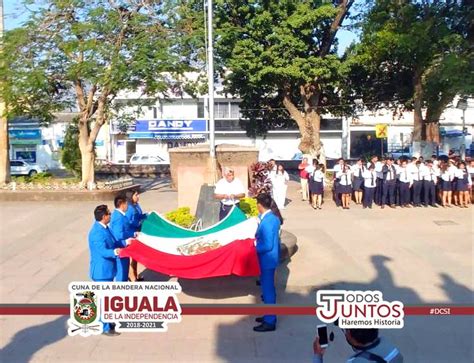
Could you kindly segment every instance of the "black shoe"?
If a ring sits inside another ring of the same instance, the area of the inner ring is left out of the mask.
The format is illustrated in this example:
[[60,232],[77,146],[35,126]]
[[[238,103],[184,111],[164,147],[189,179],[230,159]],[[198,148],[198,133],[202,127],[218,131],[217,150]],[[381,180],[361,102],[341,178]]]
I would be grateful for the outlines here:
[[424,204],[423,207],[428,208],[428,205],[426,204]]
[[256,284],[257,286],[261,286],[261,284],[260,280],[256,280]]
[[266,323],[263,323],[259,325],[254,327],[253,330],[257,332],[264,332],[275,331],[276,328],[275,325],[271,325]]
[[263,321],[263,317],[257,317],[255,320],[255,322],[259,323],[263,323],[264,319]]
[[439,208],[438,207],[436,204],[432,204],[431,207],[435,208]]
[[102,333],[102,334],[108,336],[112,337],[114,336],[118,336],[122,334],[118,332],[117,332],[113,329],[110,330]]

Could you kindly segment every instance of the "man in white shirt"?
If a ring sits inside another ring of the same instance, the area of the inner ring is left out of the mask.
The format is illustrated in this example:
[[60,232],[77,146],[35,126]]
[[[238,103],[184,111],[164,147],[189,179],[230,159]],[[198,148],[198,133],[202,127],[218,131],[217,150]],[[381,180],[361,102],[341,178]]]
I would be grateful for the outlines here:
[[434,161],[428,160],[424,169],[423,170],[423,178],[424,200],[424,204],[427,208],[428,204],[433,207],[437,208],[436,201],[436,187],[438,180],[440,174],[439,169],[434,166]]
[[410,203],[410,189],[413,183],[412,174],[408,169],[406,160],[402,160],[401,165],[397,172],[398,179],[399,183],[399,187],[400,205],[403,208],[407,207],[411,207],[409,203]]
[[412,176],[413,183],[412,192],[412,202],[415,207],[421,207],[421,194],[423,182],[422,176],[423,170],[422,166],[420,161],[413,160],[408,169]]
[[216,183],[214,195],[216,199],[220,199],[221,203],[219,214],[219,219],[221,220],[225,218],[230,211],[234,206],[239,206],[240,199],[245,198],[245,191],[243,185],[240,180],[235,178],[234,174],[234,170],[230,168],[224,168],[223,178]]

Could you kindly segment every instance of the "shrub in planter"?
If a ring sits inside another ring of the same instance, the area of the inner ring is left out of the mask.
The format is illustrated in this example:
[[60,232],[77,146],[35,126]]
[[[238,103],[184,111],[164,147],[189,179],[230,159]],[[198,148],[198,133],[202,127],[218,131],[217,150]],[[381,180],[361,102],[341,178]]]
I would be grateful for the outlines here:
[[190,208],[188,207],[182,207],[173,211],[166,213],[165,217],[170,221],[182,227],[186,228],[190,228],[191,226],[195,221],[195,216],[193,216],[190,212]]
[[241,210],[245,213],[247,217],[253,217],[258,216],[257,203],[255,198],[245,197],[247,198],[243,198],[240,202],[240,206]]
[[249,196],[255,197],[261,193],[270,193],[272,189],[272,184],[270,176],[270,164],[265,162],[258,162],[251,165],[250,170],[251,168],[252,176],[251,185],[249,189]]

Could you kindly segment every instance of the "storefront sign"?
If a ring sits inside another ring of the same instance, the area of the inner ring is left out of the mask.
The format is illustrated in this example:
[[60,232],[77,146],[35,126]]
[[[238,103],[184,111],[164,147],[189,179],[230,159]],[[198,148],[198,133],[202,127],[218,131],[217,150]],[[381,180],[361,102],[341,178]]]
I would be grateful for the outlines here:
[[41,130],[37,129],[12,129],[14,130],[9,130],[9,137],[12,139],[41,139]]
[[160,134],[179,133],[184,133],[207,132],[207,121],[202,119],[198,120],[137,120],[133,131],[138,132],[152,132],[157,136],[156,134]]

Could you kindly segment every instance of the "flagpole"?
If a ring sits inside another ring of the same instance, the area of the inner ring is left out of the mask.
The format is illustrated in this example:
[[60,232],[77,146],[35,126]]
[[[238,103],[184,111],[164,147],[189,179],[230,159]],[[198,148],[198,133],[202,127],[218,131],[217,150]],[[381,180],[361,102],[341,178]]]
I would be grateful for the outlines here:
[[210,155],[211,159],[215,159],[215,131],[214,108],[214,73],[213,50],[213,6],[212,0],[208,0],[208,23],[207,21],[208,29],[208,76],[208,106],[209,128],[209,133]]

